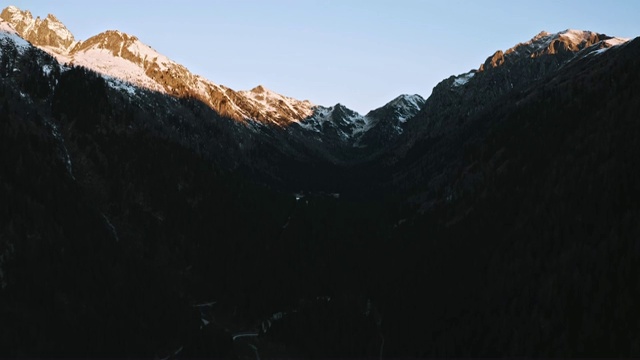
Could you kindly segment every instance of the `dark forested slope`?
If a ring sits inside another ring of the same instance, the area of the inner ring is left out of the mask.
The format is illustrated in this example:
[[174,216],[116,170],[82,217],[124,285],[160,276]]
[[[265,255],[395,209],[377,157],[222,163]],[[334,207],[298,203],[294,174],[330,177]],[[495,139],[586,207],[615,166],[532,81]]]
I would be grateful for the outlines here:
[[[414,138],[376,160],[352,166],[333,165],[301,147],[300,137],[285,144],[286,131],[271,129],[260,133],[220,116],[198,101],[141,91],[133,98],[86,69],[59,67],[51,57],[35,49],[22,51],[3,42],[0,71],[0,356],[99,356],[254,357],[252,345],[263,356],[307,357],[494,356],[639,356],[640,314],[634,305],[639,299],[640,170],[640,39],[572,61],[493,97],[482,106],[461,102],[475,111],[446,110],[447,118],[435,119],[424,109],[404,131],[415,130]],[[424,124],[437,120],[439,132]],[[318,189],[341,189],[340,194]]]

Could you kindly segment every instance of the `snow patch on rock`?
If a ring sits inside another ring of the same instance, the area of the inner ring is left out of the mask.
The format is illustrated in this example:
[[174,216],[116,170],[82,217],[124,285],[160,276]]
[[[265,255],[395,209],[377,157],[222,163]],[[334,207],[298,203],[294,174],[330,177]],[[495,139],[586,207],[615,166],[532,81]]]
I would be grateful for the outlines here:
[[475,75],[475,72],[470,72],[468,73],[462,74],[455,78],[452,85],[454,87],[458,87],[466,85]]
[[4,45],[8,41],[12,42],[16,47],[17,50],[21,53],[23,53],[25,49],[32,45],[18,35],[15,29],[8,23],[6,21],[0,20],[0,40]]

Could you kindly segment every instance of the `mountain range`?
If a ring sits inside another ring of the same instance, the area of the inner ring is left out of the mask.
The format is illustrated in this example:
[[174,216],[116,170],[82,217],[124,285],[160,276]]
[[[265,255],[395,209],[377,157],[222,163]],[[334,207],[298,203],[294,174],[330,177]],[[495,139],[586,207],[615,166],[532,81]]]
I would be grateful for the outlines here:
[[[0,17],[24,39],[55,57],[60,64],[84,67],[103,75],[110,85],[135,97],[135,88],[142,88],[181,98],[194,98],[204,103],[221,116],[247,123],[257,129],[262,125],[281,127],[297,127],[307,138],[322,133],[322,142],[327,142],[331,148],[348,146],[357,147],[374,146],[394,141],[404,132],[405,124],[422,109],[425,101],[420,95],[402,95],[364,116],[340,104],[329,107],[315,105],[307,100],[298,100],[271,91],[260,85],[248,91],[235,91],[223,85],[219,85],[192,73],[183,66],[174,62],[140,41],[137,37],[114,30],[105,31],[84,41],[78,41],[68,29],[51,13],[43,20],[36,18],[27,10],[23,11],[14,6],[9,6],[2,11]],[[475,75],[497,67],[509,69],[497,88],[491,90],[499,95],[511,88],[532,81],[575,57],[583,56],[625,43],[627,39],[616,38],[587,31],[567,30],[557,34],[542,32],[529,41],[518,45],[504,52],[498,51],[476,70],[456,76],[446,87],[460,92],[467,88],[467,84]],[[510,69],[526,59],[538,58],[544,55],[556,55],[550,68],[528,69],[526,74],[510,74]]]
[[478,68],[440,81],[428,98],[403,94],[363,116],[341,104],[324,106],[278,94],[261,85],[240,92],[202,78],[128,34],[112,29],[80,42],[53,14],[41,19],[10,5],[0,16],[0,356],[197,358],[324,357],[639,356],[640,316],[634,306],[640,298],[639,266],[640,168],[640,39],[618,38],[591,31],[542,32],[527,41],[491,54]]
[[14,6],[10,6],[4,9],[0,17],[15,29],[22,37],[41,49],[51,54],[62,64],[85,67],[114,80],[114,87],[121,82],[178,97],[193,97],[203,102],[220,114],[239,121],[249,121],[280,126],[299,123],[308,118],[312,117],[321,122],[334,109],[315,105],[307,100],[302,101],[275,93],[260,85],[248,91],[236,91],[193,74],[183,66],[174,62],[142,42],[136,37],[114,30],[105,31],[84,41],[76,41],[73,35],[55,16],[50,14],[43,20],[39,18],[34,19],[30,11],[23,11]]

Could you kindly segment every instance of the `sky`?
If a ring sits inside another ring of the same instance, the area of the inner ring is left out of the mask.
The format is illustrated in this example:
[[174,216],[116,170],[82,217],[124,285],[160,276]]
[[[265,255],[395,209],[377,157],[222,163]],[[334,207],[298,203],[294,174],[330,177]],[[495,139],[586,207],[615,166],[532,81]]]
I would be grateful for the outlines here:
[[539,0],[535,1],[455,0],[151,0],[110,0],[106,1],[66,0],[0,0],[1,7],[15,5],[40,17],[52,13],[62,21],[78,40],[84,40],[105,30],[119,30],[136,36],[143,42],[199,75],[235,90],[248,90],[259,84],[284,95],[326,106],[340,103],[363,114],[382,105],[401,94],[419,94],[427,98],[435,85],[446,78],[475,69],[497,50],[504,50],[530,39],[541,31],[558,32],[567,29],[591,30],[609,35],[630,38],[640,36],[640,1],[636,0]]

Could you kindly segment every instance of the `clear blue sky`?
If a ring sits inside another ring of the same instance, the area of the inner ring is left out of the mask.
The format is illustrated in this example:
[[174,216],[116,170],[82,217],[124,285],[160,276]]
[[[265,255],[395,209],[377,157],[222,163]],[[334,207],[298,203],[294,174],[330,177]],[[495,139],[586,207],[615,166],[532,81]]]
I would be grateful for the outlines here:
[[380,106],[401,93],[417,93],[427,97],[438,82],[454,74],[459,74],[475,68],[494,52],[528,40],[541,31],[557,32],[569,28],[589,30],[629,38],[640,36],[640,0],[581,1],[555,0],[521,1],[463,0],[225,0],[109,0],[105,1],[55,0],[2,0],[2,7],[12,4],[42,17],[53,12],[81,40],[108,29],[117,29],[137,36],[145,43],[211,81],[239,90],[248,89],[260,84],[285,95],[329,106],[339,102],[363,113]]

